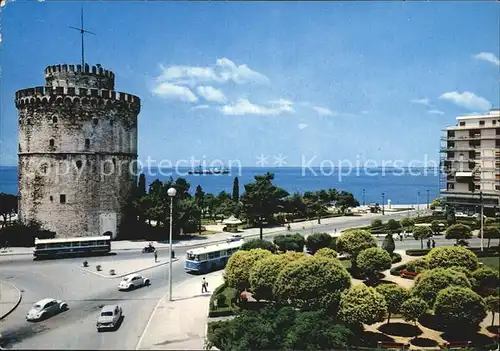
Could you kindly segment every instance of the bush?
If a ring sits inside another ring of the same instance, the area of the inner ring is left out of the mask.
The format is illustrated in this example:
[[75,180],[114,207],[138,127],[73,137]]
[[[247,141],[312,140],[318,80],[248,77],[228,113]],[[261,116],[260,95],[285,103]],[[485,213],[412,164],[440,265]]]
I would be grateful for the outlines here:
[[476,255],[469,250],[465,248],[461,247],[439,247],[431,250],[427,256],[427,261],[430,269],[439,267],[446,268],[457,266],[464,267],[471,271],[477,270],[478,264],[478,260]]
[[346,253],[350,255],[353,270],[356,271],[357,267],[357,257],[360,252],[366,249],[374,247],[375,248],[377,247],[376,240],[368,231],[358,229],[342,233],[337,241],[337,248],[340,253]]
[[401,226],[408,229],[409,228],[415,225],[415,221],[411,218],[402,218],[400,222]]
[[390,219],[387,223],[387,227],[390,231],[392,233],[396,233],[401,232],[401,224],[397,221],[393,219]]
[[449,268],[450,271],[453,271],[464,274],[471,283],[473,286],[473,279],[472,272],[466,268],[465,267],[455,266],[454,266]]
[[330,248],[320,248],[314,255],[317,257],[325,257],[334,259],[338,259],[338,253],[334,250]]
[[433,220],[431,223],[430,229],[431,229],[434,235],[439,235],[444,229],[445,228],[440,225],[441,223],[441,222],[437,220]]
[[431,306],[433,305],[437,295],[441,290],[453,285],[462,287],[471,288],[471,283],[463,273],[459,273],[448,269],[440,268],[427,270],[417,276],[415,280],[415,284],[412,290],[412,294],[416,297],[422,298],[425,301]]
[[427,303],[423,300],[417,297],[414,297],[407,300],[401,305],[400,310],[404,320],[408,322],[417,322],[419,318],[425,314],[429,308]]
[[371,228],[379,228],[383,226],[382,220],[378,219],[373,219],[371,222]]
[[323,309],[335,312],[337,308],[341,292],[350,287],[351,281],[351,277],[347,271],[340,262],[333,259],[313,256],[308,257],[291,262],[282,269],[278,276],[276,283],[274,292],[283,302],[289,301],[293,307],[312,309]]
[[385,251],[381,249],[375,247],[366,249],[360,252],[357,259],[358,268],[370,279],[377,280],[379,273],[391,267],[392,260],[389,254]]
[[377,292],[383,295],[387,305],[387,309],[388,315],[387,323],[390,323],[391,314],[400,312],[400,308],[404,301],[408,299],[410,295],[408,290],[407,290],[402,287],[395,284],[383,284],[376,287]]
[[499,272],[489,267],[482,267],[472,272],[472,281],[474,286],[474,290],[479,294],[483,296],[486,296],[494,294],[496,288],[500,285]]
[[458,223],[460,224],[456,224],[452,225],[446,229],[445,234],[445,238],[448,239],[456,239],[457,241],[461,239],[468,239],[472,237],[472,234],[471,229],[469,226],[462,224]]
[[357,285],[343,292],[341,295],[339,310],[338,315],[339,319],[351,325],[368,324],[372,324],[383,321],[388,311],[386,302],[383,295],[379,293],[373,288],[362,285]]
[[402,261],[402,256],[398,253],[392,253],[391,258],[392,264],[398,263]]
[[6,226],[0,229],[0,241],[4,246],[8,241],[8,246],[13,247],[30,247],[34,246],[34,238],[45,239],[52,239],[56,237],[56,233],[46,230],[42,230],[40,225],[37,221],[33,221],[26,225],[22,224],[18,222],[12,225]]
[[226,296],[223,294],[218,294],[215,299],[215,300],[217,303],[217,307],[225,307],[226,305]]
[[408,249],[404,252],[406,252],[406,255],[411,256],[424,256],[428,254],[432,249]]
[[500,310],[500,300],[498,295],[494,295],[496,296],[489,296],[484,299],[486,306],[487,310],[491,312],[492,312],[492,322],[491,326],[495,325],[494,324],[495,316],[496,312],[497,314]]
[[417,226],[413,228],[413,235],[416,240],[420,240],[421,244],[421,249],[423,249],[423,240],[426,239],[430,238],[432,236],[432,232],[430,228],[429,227],[421,226]]
[[249,279],[249,283],[255,299],[260,301],[261,299],[271,301],[276,300],[273,292],[277,278],[282,269],[289,263],[300,258],[306,256],[294,255],[287,253],[288,254],[272,255],[256,262],[251,271]]
[[406,266],[408,271],[411,272],[420,273],[429,268],[426,260],[424,259],[417,259],[409,262],[408,262]]
[[295,234],[279,235],[274,238],[274,244],[278,247],[280,251],[284,252],[289,251],[304,252],[305,240],[301,234],[297,233]]
[[309,235],[306,240],[306,246],[313,254],[317,251],[323,248],[329,248],[335,250],[336,246],[336,239],[327,233],[314,233],[316,234]]
[[395,243],[392,234],[387,234],[382,244],[382,249],[386,251],[391,255],[392,255],[395,249]]
[[[488,239],[488,249],[490,246],[491,239],[496,239],[500,238],[500,229],[496,226],[491,225],[489,226],[485,226],[483,229],[483,237],[487,239]],[[481,233],[479,231],[478,235],[479,239],[481,237]]]
[[256,239],[253,239],[246,241],[241,245],[240,250],[249,251],[253,249],[257,249],[258,248],[270,251],[270,252],[275,253],[276,251],[276,247],[272,242],[265,240]]
[[441,319],[450,330],[466,330],[470,329],[477,330],[477,329],[486,316],[486,306],[482,298],[475,292],[468,288],[453,286],[445,289],[441,290],[437,296],[434,307],[434,312],[435,316]]
[[261,259],[262,259],[273,254],[265,249],[253,249],[249,251],[238,251],[231,256],[228,261],[225,270],[225,280],[229,286],[237,289],[238,290],[243,290],[249,288],[249,277],[254,264]]

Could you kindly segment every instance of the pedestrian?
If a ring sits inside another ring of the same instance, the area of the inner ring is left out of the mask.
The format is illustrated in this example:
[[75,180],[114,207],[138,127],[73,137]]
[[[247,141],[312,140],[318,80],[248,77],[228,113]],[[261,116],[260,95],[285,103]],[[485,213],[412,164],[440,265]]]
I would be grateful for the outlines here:
[[335,227],[334,231],[336,235],[337,232],[337,229]]
[[433,238],[432,243],[432,248],[435,248],[436,244],[435,240]]
[[154,254],[155,263],[156,263],[158,258],[157,251],[155,251]]
[[427,242],[427,248],[430,249],[431,247],[431,242],[430,238]]
[[403,236],[400,234],[398,234],[401,242],[402,240],[403,242]]
[[208,288],[208,283],[205,278],[205,276],[202,280],[202,293],[207,292],[208,292],[207,286]]

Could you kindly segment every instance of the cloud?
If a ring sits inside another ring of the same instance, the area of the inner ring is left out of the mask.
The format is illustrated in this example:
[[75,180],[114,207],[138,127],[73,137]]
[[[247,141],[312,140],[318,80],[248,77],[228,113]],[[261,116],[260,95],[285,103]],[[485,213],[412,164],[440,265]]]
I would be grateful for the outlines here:
[[279,115],[285,112],[291,112],[289,106],[279,106],[272,107],[260,106],[252,103],[247,99],[239,99],[235,104],[231,105],[226,105],[221,108],[222,113],[226,115]]
[[269,79],[264,75],[251,69],[245,64],[237,65],[232,61],[226,58],[221,58],[216,61],[215,65],[205,67],[197,66],[186,66],[174,65],[167,67],[161,66],[163,73],[156,79],[160,82],[168,82],[179,85],[186,85],[195,86],[202,83],[225,83],[231,81],[240,84],[254,83],[259,84],[269,84]]
[[370,112],[366,110],[362,110],[361,113],[362,114],[367,114]]
[[215,88],[211,86],[200,86],[196,89],[198,94],[206,100],[209,101],[213,102],[224,103],[226,102],[226,98],[222,91]]
[[444,113],[443,111],[436,109],[432,109],[427,112],[430,114],[434,114],[443,115]]
[[466,108],[470,110],[476,110],[485,111],[490,109],[492,105],[489,101],[482,97],[478,96],[473,93],[467,91],[462,93],[457,92],[453,91],[444,93],[438,98],[449,101],[459,106]]
[[191,108],[193,110],[203,109],[207,109],[211,106],[207,105],[198,105]]
[[269,101],[270,104],[276,106],[284,111],[294,113],[295,111],[292,106],[293,104],[293,102],[289,100],[283,99],[278,99],[280,100],[275,100]]
[[168,83],[161,83],[153,89],[153,94],[166,98],[171,99],[179,100],[189,102],[196,102],[198,99],[189,88]]
[[427,98],[423,98],[421,99],[414,99],[410,101],[413,103],[420,104],[426,106],[430,106],[430,100]]
[[327,108],[323,107],[315,106],[310,107],[317,112],[320,116],[330,116],[334,114],[334,112]]
[[298,123],[298,127],[301,131],[302,130],[308,127],[308,125],[304,123],[300,123],[299,125]]
[[492,53],[486,52],[482,52],[477,54],[473,57],[476,59],[485,61],[494,64],[492,65],[500,66],[500,60],[497,56]]

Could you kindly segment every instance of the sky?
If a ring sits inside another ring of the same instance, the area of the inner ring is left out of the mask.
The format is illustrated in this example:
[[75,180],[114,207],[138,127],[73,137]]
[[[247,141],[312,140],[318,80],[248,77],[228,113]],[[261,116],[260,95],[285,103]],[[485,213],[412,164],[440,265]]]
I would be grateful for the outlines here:
[[[116,73],[115,90],[136,94],[143,100],[139,121],[139,159],[167,164],[193,159],[206,162],[238,163],[245,166],[319,166],[329,163],[337,164],[343,160],[374,163],[437,160],[442,129],[455,123],[456,116],[486,112],[500,105],[500,6],[492,2],[154,2],[101,1],[83,3],[86,29],[95,33],[86,37],[86,62],[100,65]],[[0,165],[17,165],[17,124],[14,98],[15,90],[44,85],[44,67],[55,64],[79,64],[81,54],[79,33],[67,27],[79,27],[81,2],[8,0],[1,9]]]

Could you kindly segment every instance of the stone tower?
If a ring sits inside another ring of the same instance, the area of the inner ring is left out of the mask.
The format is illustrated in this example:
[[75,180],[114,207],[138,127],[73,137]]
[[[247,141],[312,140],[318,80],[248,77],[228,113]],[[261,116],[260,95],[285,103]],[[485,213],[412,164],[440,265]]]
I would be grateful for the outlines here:
[[34,220],[45,229],[56,232],[57,237],[67,237],[108,235],[117,236],[123,206],[136,183],[137,139],[137,120],[140,109],[140,97],[114,90],[114,73],[99,66],[67,65],[48,66],[45,70],[45,85],[16,91],[15,99],[19,120],[18,180],[19,192],[19,219],[26,224]]

